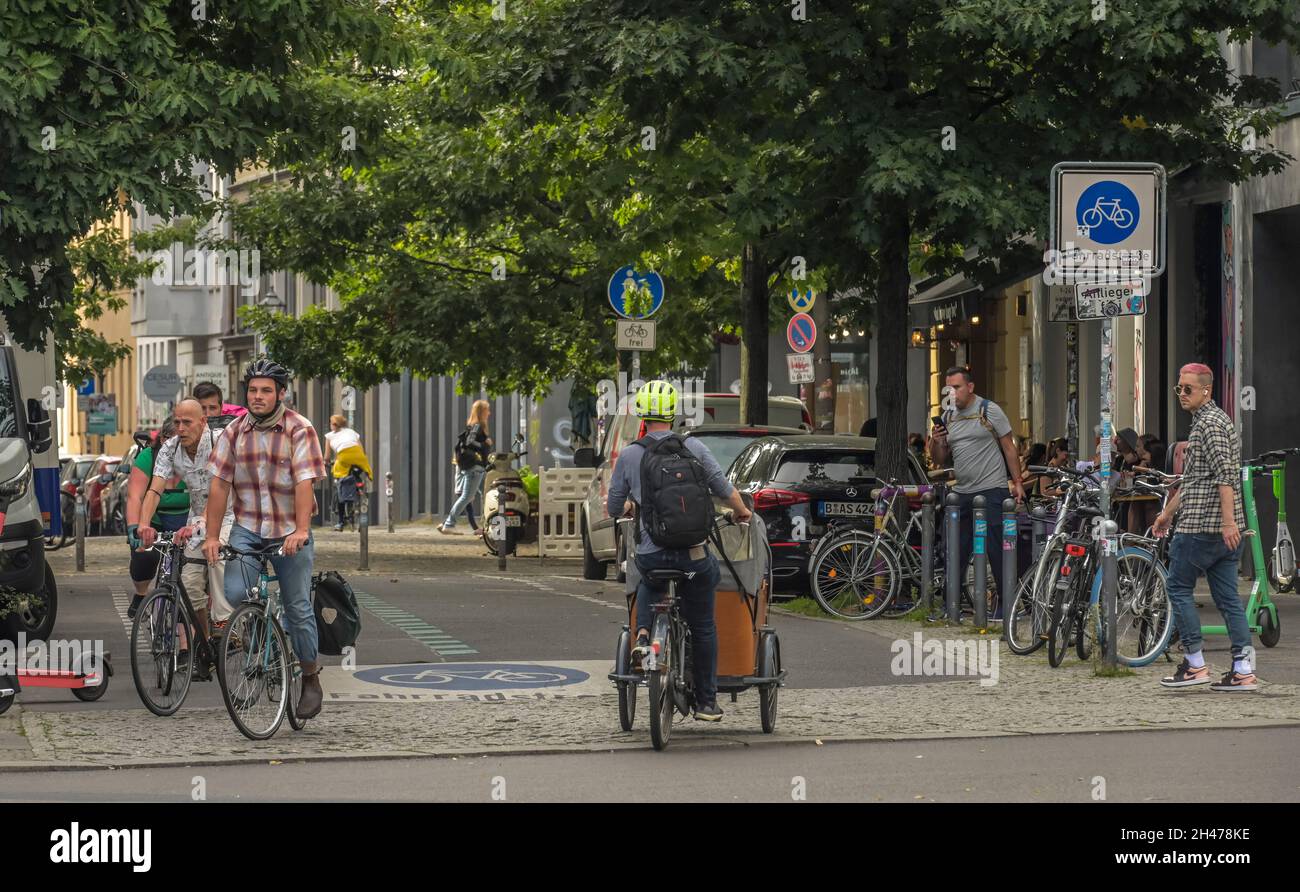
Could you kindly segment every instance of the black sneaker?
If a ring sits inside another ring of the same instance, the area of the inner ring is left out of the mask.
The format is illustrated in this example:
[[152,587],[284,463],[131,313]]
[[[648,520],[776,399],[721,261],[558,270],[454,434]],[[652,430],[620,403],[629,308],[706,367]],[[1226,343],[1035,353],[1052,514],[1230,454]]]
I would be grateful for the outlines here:
[[722,720],[723,712],[714,701],[713,703],[695,707],[693,715],[696,720],[711,722],[718,722]]
[[128,607],[127,615],[128,619],[134,620],[138,612],[140,606],[144,600],[144,596],[136,594]]

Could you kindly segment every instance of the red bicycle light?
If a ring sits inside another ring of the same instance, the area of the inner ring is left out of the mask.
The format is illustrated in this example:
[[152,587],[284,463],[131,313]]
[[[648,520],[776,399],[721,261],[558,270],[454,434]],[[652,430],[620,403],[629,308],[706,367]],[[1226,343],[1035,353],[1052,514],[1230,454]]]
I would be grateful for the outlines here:
[[1069,564],[1063,564],[1061,568],[1061,576],[1069,576],[1071,572],[1071,568]]
[[1086,553],[1086,547],[1078,544],[1067,544],[1065,550],[1068,555],[1076,557],[1083,557]]

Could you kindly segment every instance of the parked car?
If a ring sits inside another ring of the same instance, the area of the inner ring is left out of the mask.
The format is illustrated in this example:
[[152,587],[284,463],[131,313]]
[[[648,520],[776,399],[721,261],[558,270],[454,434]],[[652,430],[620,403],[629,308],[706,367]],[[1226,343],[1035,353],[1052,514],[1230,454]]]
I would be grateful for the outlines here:
[[140,449],[140,445],[132,445],[114,471],[112,480],[105,488],[103,496],[103,509],[106,531],[111,534],[126,534],[126,517],[125,512],[126,496],[130,473]]
[[[621,451],[644,434],[644,425],[639,417],[629,414],[607,416],[599,453],[586,449],[575,452],[575,467],[595,467],[597,472],[588,489],[582,510],[581,527],[584,543],[584,579],[605,579],[610,562],[619,565],[618,576],[622,578],[623,549],[618,534],[616,519],[609,516],[606,509],[609,482]],[[784,421],[787,429],[811,428],[811,418],[803,404],[794,397],[777,396],[768,398],[769,421]],[[738,430],[739,398],[736,394],[703,394],[701,407],[706,416]],[[684,396],[674,429],[687,433],[690,429],[686,423],[698,397]],[[699,425],[703,435],[705,425]],[[757,425],[749,428],[758,431]]]
[[734,460],[747,445],[757,438],[776,435],[787,436],[802,436],[811,433],[803,428],[730,424],[707,424],[686,429],[685,437],[702,440],[724,471],[728,470]]
[[60,493],[60,500],[64,530],[70,539],[74,534],[76,490],[86,479],[99,456],[91,454],[75,454],[70,456],[66,456],[61,460]]
[[[736,489],[753,497],[754,509],[765,523],[773,557],[774,588],[778,592],[793,595],[808,591],[808,566],[814,542],[826,533],[828,521],[834,518],[858,518],[870,524],[874,503],[870,490],[879,485],[875,472],[875,439],[837,435],[771,436],[754,441],[739,454],[727,474]],[[908,452],[908,485],[926,483],[927,476],[914,455]]]

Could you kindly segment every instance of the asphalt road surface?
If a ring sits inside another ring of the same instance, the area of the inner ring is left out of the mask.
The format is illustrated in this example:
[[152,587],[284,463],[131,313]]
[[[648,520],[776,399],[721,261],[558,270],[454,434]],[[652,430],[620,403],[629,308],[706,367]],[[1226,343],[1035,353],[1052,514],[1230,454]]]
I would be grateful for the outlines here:
[[1300,728],[1257,728],[1246,730],[1194,730],[1055,735],[895,742],[777,744],[702,748],[677,740],[665,751],[631,750],[557,755],[376,760],[87,771],[17,772],[5,775],[0,802],[194,801],[194,791],[201,788],[207,801],[303,801],[582,802],[792,802],[799,791],[811,802],[1092,802],[1099,789],[1112,802],[1300,802]]

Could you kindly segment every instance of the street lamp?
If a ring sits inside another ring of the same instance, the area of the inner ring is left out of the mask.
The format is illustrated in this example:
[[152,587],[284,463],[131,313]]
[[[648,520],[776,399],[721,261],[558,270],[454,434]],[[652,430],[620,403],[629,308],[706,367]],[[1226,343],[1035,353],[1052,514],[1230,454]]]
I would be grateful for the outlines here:
[[273,282],[269,281],[266,294],[262,299],[258,301],[258,306],[274,311],[280,311],[286,306],[276,293],[274,289]]

